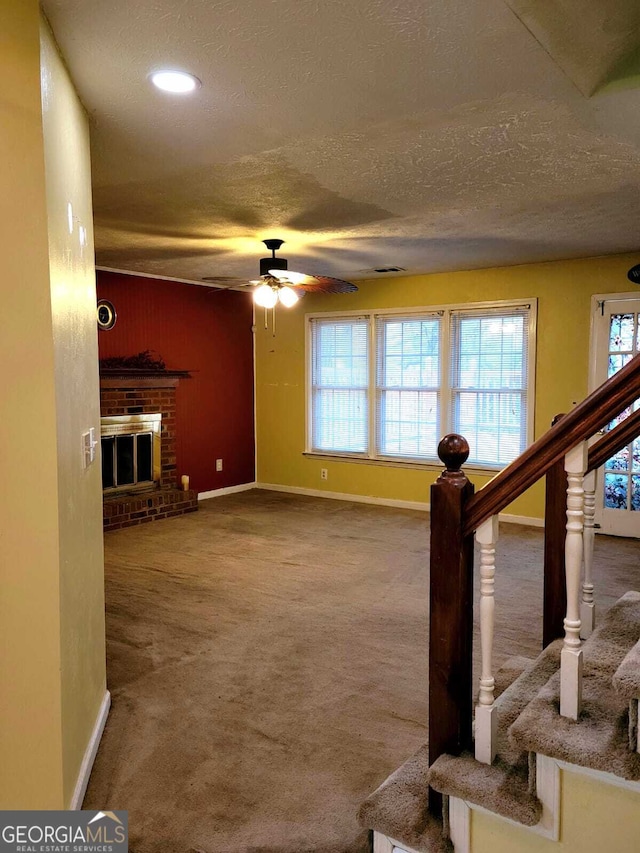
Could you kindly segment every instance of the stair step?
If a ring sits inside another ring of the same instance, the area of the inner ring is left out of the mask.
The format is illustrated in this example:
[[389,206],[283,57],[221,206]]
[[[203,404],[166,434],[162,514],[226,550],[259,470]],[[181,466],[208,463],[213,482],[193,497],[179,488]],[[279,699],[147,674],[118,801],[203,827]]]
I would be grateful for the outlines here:
[[613,677],[613,685],[618,694],[627,700],[631,700],[640,698],[640,640],[632,647],[623,660],[616,671]]
[[436,790],[480,806],[524,825],[533,826],[539,822],[542,810],[540,802],[529,789],[529,779],[527,754],[523,753],[524,759],[515,764],[506,762],[498,757],[491,766],[478,762],[471,753],[466,752],[458,756],[442,755],[432,766],[430,776],[431,786]]
[[612,773],[628,780],[640,780],[640,755],[628,749],[628,702],[616,692],[612,685],[613,676],[628,652],[637,642],[640,635],[640,593],[628,592],[609,610],[603,622],[584,644],[583,697],[583,709],[579,719],[575,721],[559,716],[560,675],[556,673],[522,712],[509,729],[509,739],[516,749],[532,751],[581,766]]
[[498,709],[498,744],[497,755],[507,762],[515,764],[522,761],[522,750],[514,749],[508,737],[509,728],[554,673],[558,671],[560,664],[560,657],[563,641],[557,639],[544,649],[535,661],[517,677],[510,686],[497,698],[495,703]]
[[420,853],[452,853],[453,849],[450,841],[444,837],[441,818],[430,814],[428,806],[428,785],[429,781],[428,746],[424,745],[370,795],[361,805],[358,814],[359,824],[388,836]]
[[541,806],[530,787],[528,767],[528,752],[511,746],[507,734],[510,726],[559,666],[562,641],[555,641],[543,651],[539,657],[526,668],[496,700],[498,711],[498,735],[496,760],[490,766],[476,761],[474,756],[468,753],[457,756],[443,755],[434,763],[430,772],[430,783],[434,789],[448,795],[457,797],[528,826],[537,825],[541,814]]
[[495,674],[494,679],[494,696],[497,700],[515,681],[519,677],[533,666],[535,661],[531,658],[523,656],[513,656],[506,661],[498,670]]

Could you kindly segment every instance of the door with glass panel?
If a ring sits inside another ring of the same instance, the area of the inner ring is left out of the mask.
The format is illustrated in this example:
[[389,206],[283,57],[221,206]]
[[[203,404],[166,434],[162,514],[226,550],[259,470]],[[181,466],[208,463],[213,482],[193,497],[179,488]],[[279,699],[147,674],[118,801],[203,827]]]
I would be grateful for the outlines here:
[[[600,525],[600,532],[612,535],[640,538],[640,437],[608,460],[598,472],[596,499],[596,523]],[[634,294],[619,294],[612,298],[602,297],[594,301],[593,342],[594,362],[592,368],[592,390],[613,375],[640,351],[640,299]],[[638,399],[607,426],[606,430],[611,429],[640,407]]]

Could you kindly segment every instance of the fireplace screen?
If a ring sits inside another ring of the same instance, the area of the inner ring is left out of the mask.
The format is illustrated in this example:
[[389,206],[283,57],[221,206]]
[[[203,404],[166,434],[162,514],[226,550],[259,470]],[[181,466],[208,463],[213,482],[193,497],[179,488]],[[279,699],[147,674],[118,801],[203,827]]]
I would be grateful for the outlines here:
[[103,489],[110,491],[149,487],[160,479],[160,440],[161,414],[145,414],[101,418],[102,470]]

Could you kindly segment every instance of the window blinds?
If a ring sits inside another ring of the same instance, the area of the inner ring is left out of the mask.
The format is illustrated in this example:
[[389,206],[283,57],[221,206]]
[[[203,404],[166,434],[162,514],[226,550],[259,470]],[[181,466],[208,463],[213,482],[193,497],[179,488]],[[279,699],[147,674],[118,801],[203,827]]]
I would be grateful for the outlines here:
[[364,316],[322,317],[310,318],[310,343],[309,438],[307,447],[312,451],[358,455],[369,459],[437,461],[437,444],[445,433],[456,432],[466,437],[470,445],[469,463],[496,468],[507,465],[526,448],[530,435],[530,412],[534,389],[529,386],[531,347],[535,347],[534,334],[535,305],[453,307],[425,313],[371,312]]
[[376,438],[378,455],[387,456],[433,458],[436,454],[440,414],[440,317],[376,317],[377,340],[376,387]]
[[451,420],[452,430],[465,436],[470,446],[469,462],[502,466],[512,461],[525,449],[527,440],[528,342],[529,308],[524,307],[511,309],[453,311],[451,315]]
[[368,365],[369,335],[369,321],[365,318],[348,319],[311,319],[312,351],[312,364],[311,441],[313,450],[364,454],[368,452],[369,418],[369,369]]

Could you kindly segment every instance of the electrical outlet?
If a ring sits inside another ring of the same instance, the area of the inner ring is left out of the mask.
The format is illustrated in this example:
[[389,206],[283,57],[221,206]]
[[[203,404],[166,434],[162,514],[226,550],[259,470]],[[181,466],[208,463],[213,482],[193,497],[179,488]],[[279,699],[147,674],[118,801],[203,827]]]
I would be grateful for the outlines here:
[[221,459],[216,459],[216,471],[219,472],[223,470],[223,460]]
[[328,469],[324,468],[322,468],[320,474],[321,472],[321,479],[325,481],[328,480]]

